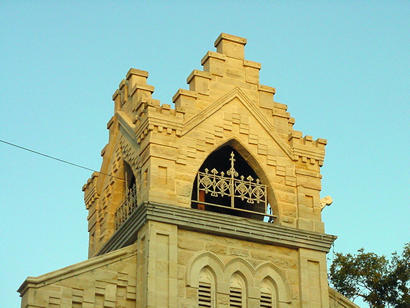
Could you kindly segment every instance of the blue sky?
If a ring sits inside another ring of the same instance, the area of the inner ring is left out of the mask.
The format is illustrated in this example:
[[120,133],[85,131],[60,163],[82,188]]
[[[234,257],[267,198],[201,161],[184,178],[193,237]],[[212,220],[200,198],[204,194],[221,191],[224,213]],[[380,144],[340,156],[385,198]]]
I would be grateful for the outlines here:
[[[150,71],[148,82],[156,87],[154,97],[165,103],[172,103],[172,97],[178,88],[186,88],[186,78],[193,69],[201,69],[200,60],[208,50],[214,50],[213,43],[221,31],[247,38],[246,59],[262,63],[260,82],[277,88],[276,100],[288,105],[288,110],[296,120],[295,128],[307,135],[328,139],[322,184],[322,196],[331,195],[335,203],[322,211],[327,233],[339,236],[334,251],[353,252],[360,248],[386,255],[401,249],[410,236],[408,223],[409,209],[409,19],[410,1],[257,1],[253,4],[243,1],[172,2],[98,1],[1,1],[0,6],[0,138],[98,170],[101,163],[100,151],[108,140],[106,125],[113,112],[111,96],[130,67]],[[36,276],[86,259],[88,238],[85,208],[81,188],[89,176],[90,172],[37,156],[0,143],[0,204],[2,216],[0,231],[0,307],[17,308],[21,304],[16,290],[27,276]]]

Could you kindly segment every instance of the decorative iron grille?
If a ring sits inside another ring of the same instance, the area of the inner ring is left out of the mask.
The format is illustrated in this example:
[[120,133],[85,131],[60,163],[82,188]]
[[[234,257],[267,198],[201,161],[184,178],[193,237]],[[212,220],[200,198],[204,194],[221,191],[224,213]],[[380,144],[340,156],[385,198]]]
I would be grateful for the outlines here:
[[[203,172],[199,171],[197,177],[197,200],[192,201],[198,204],[202,204],[219,207],[229,208],[240,211],[272,217],[276,217],[268,213],[267,193],[267,189],[266,185],[262,184],[259,179],[255,179],[250,176],[246,177],[242,175],[239,175],[234,166],[235,160],[235,155],[232,151],[230,158],[231,168],[226,172],[220,172],[214,168],[210,171],[206,168]],[[209,203],[204,200],[199,200],[201,191],[213,197],[224,197],[226,196],[230,198],[230,205],[223,204]],[[235,200],[245,201],[249,205],[249,209],[246,209],[235,207]],[[263,213],[255,211],[253,205],[255,204],[264,206],[264,211]]]
[[115,217],[115,229],[117,230],[128,218],[135,210],[137,207],[137,190],[135,185],[131,186],[133,187],[127,189],[125,198],[123,202],[120,207],[116,210]]

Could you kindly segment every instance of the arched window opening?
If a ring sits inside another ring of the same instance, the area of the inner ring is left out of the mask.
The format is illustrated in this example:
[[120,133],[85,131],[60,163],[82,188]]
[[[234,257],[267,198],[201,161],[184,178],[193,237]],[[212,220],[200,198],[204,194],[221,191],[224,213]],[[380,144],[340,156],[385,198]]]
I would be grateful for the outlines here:
[[214,302],[215,304],[215,280],[213,275],[210,271],[210,270],[206,268],[201,271],[199,279],[198,292],[198,307],[214,308],[215,307]]
[[242,277],[238,274],[234,274],[231,279],[230,283],[229,296],[229,307],[232,308],[246,308],[246,285]]
[[124,161],[124,180],[126,192],[128,190],[134,189],[132,188],[135,187],[136,183],[135,177],[133,172],[129,164]]
[[266,278],[265,278],[262,283],[261,292],[260,304],[260,308],[277,308],[277,298],[276,289],[274,285],[270,279]]
[[192,207],[197,209],[210,211],[233,215],[260,220],[273,221],[274,216],[270,211],[270,207],[268,203],[267,186],[261,182],[255,172],[248,164],[244,158],[235,150],[231,146],[227,145],[222,147],[211,154],[201,166],[194,182],[192,194]]
[[117,230],[128,218],[131,214],[136,209],[137,205],[137,194],[136,181],[135,176],[130,165],[124,161],[124,167],[123,165],[124,174],[123,172],[124,180],[124,200],[115,213],[115,229]]

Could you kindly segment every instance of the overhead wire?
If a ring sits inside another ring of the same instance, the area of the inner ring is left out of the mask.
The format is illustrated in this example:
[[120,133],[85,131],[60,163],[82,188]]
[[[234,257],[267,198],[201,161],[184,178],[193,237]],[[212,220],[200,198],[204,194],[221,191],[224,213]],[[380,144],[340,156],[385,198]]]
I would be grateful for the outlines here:
[[0,143],[1,142],[10,146],[16,147],[16,148],[30,152],[47,158],[51,159],[70,165],[80,168],[90,171],[99,173],[108,176],[116,178],[120,180],[124,181],[124,179],[116,176],[92,169],[72,162],[55,157],[41,152],[36,151],[32,149],[15,144],[4,140],[0,139]]

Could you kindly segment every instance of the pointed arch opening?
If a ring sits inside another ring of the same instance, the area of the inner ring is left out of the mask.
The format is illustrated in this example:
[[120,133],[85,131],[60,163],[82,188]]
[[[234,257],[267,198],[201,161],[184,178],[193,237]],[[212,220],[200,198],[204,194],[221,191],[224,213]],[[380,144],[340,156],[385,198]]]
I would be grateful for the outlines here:
[[269,303],[271,302],[271,308],[284,307],[293,307],[291,297],[291,290],[288,283],[284,277],[286,277],[277,266],[270,262],[266,262],[259,265],[256,270],[255,280],[257,285],[259,285],[261,293],[260,301],[266,306],[261,305],[261,307],[266,308],[270,308]]
[[198,307],[213,308],[215,307],[216,282],[215,275],[211,268],[208,265],[201,270],[199,277],[198,288]]
[[260,301],[260,308],[277,308],[278,306],[278,301],[276,284],[274,282],[270,277],[266,277],[262,282],[260,292],[261,292]]
[[128,218],[131,214],[137,207],[137,195],[136,178],[132,169],[130,165],[124,160],[123,162],[124,196],[123,201],[117,209],[115,213],[115,230],[117,230]]
[[267,183],[260,179],[255,171],[251,166],[251,155],[244,150],[240,151],[240,147],[233,147],[235,141],[231,140],[210,154],[200,167],[193,184],[191,208],[210,211],[242,217],[272,222],[276,216],[272,214],[272,208],[269,203],[268,194],[268,187]]
[[136,179],[131,167],[126,161],[123,161],[124,165],[124,179],[125,189],[126,191],[132,189],[136,184]]
[[232,308],[246,308],[247,306],[247,300],[248,296],[247,291],[247,286],[246,282],[244,278],[241,274],[240,272],[235,272],[232,276],[229,283],[229,307]]

